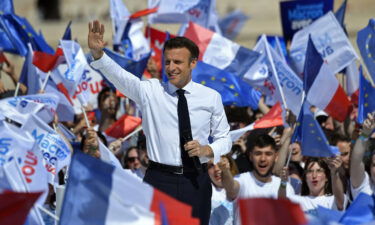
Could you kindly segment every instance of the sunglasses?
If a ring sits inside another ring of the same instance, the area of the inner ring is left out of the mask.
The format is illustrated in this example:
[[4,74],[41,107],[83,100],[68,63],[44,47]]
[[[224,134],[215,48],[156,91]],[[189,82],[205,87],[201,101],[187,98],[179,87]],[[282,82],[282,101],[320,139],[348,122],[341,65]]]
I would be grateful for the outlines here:
[[127,161],[131,163],[137,161],[135,160],[139,160],[139,157],[129,157],[128,156]]

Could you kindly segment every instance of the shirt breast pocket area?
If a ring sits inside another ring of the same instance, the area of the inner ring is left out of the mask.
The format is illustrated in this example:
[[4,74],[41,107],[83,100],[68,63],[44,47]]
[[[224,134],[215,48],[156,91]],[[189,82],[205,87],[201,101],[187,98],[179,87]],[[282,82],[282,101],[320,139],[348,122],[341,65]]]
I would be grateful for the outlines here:
[[200,132],[204,130],[210,130],[210,123],[212,115],[212,113],[209,109],[209,108],[204,107],[194,108],[193,106],[193,109],[189,110],[190,117],[192,129],[194,130],[198,130]]

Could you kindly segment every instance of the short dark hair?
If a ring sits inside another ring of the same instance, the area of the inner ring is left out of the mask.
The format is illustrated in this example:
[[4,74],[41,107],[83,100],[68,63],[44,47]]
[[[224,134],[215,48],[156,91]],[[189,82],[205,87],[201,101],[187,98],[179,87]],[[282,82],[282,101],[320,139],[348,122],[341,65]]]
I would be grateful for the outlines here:
[[179,48],[187,48],[189,51],[191,55],[191,60],[200,58],[199,57],[199,49],[197,45],[192,41],[189,39],[188,38],[179,36],[179,37],[172,38],[166,41],[163,48],[163,53],[167,50]]
[[275,140],[270,135],[266,134],[261,134],[257,136],[252,144],[247,149],[248,153],[252,152],[255,147],[263,148],[266,147],[271,146],[272,149],[276,151],[277,151],[276,144]]
[[339,141],[340,142],[347,142],[351,143],[351,139],[348,137],[344,135],[335,133],[335,135],[334,133],[331,137],[332,143],[333,145],[337,145]]

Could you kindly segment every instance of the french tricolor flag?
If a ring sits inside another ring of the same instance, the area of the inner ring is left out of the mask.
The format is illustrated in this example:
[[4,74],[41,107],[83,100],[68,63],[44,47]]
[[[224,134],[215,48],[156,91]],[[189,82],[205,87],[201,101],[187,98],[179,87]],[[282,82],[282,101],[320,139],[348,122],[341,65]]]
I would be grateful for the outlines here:
[[60,219],[60,224],[73,224],[77,225],[92,224],[137,224],[141,225],[156,224],[154,225],[165,224],[173,225],[182,224],[186,224],[199,225],[199,220],[191,217],[191,207],[178,201],[145,183],[129,171],[118,168],[87,155],[77,150],[73,156],[69,170],[69,174]]
[[238,76],[242,77],[250,68],[257,60],[260,54],[256,52],[241,46],[222,36],[216,33],[194,23],[190,22],[189,25],[184,34],[184,36],[188,38],[198,45],[200,51],[199,60],[223,70],[225,70]]
[[230,131],[229,133],[231,137],[232,142],[234,142],[239,139],[242,135],[249,131],[256,129],[267,128],[279,126],[283,126],[282,109],[280,102],[277,102],[270,110],[267,114],[265,114],[262,118],[247,126],[236,130]]
[[335,119],[341,122],[345,120],[347,116],[350,112],[350,108],[351,104],[344,90],[339,83],[331,69],[329,67],[327,63],[325,63],[315,47],[310,36],[309,40],[306,54],[306,58],[304,72],[304,87],[308,102],[313,105],[323,110]]

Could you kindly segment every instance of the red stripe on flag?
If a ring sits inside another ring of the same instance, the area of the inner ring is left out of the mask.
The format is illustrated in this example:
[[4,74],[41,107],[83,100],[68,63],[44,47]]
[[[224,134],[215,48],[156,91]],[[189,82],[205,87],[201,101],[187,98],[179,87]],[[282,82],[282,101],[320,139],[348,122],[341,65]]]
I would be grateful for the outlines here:
[[113,125],[105,130],[105,133],[109,136],[116,138],[121,138],[126,136],[136,129],[141,123],[142,122],[141,118],[135,117],[128,115],[125,114],[117,120]]
[[136,12],[131,15],[130,18],[131,19],[133,19],[148,15],[154,13],[158,11],[158,7],[153,8],[149,9],[144,9]]
[[33,59],[33,64],[38,67],[38,68],[44,72],[47,72],[51,70],[55,67],[58,60],[60,56],[63,56],[63,52],[61,48],[58,48],[55,53],[54,55],[53,55],[43,52],[38,51],[34,52]]
[[165,208],[168,220],[168,225],[177,225],[184,224],[195,225],[199,225],[199,220],[195,218],[191,217],[192,210],[191,206],[188,205],[177,200],[158,190],[154,189],[153,197],[151,205],[150,210],[155,213],[156,221],[160,221],[161,216],[161,212],[160,208],[162,203]]
[[267,128],[272,127],[279,126],[283,125],[282,112],[282,110],[280,102],[279,102],[273,106],[268,113],[263,116],[260,120],[256,121],[254,125],[254,129],[263,128]]
[[286,199],[255,198],[251,198],[247,199],[239,199],[239,205],[241,221],[242,225],[276,225],[283,224],[294,225],[298,225],[307,224],[307,221],[305,217],[304,213],[298,204],[292,202]]
[[338,87],[335,93],[330,102],[326,107],[324,110],[326,112],[336,120],[343,122],[349,114],[350,112],[351,105],[345,92],[342,87],[339,84]]
[[9,64],[9,62],[3,52],[0,52],[0,63],[4,63],[5,62],[8,66]]
[[184,37],[188,38],[194,42],[199,48],[200,51],[199,60],[202,60],[205,52],[214,34],[215,33],[211,31],[194,23],[190,22],[189,21],[189,25],[185,32]]
[[41,192],[33,193],[24,193],[8,192],[0,194],[0,224],[4,224],[23,225],[31,208],[32,208],[34,204],[41,194]]
[[67,99],[72,106],[73,104],[73,103],[69,95],[69,93],[67,89],[66,88],[63,83],[59,83],[58,85],[57,83],[57,88],[63,95],[64,93],[64,95]]

